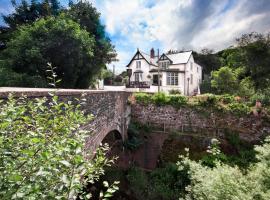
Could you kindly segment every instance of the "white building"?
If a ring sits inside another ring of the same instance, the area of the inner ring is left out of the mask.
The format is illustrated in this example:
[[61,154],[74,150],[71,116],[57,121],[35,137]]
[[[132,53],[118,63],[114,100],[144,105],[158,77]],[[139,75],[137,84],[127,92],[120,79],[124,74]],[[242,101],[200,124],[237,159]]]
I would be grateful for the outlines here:
[[175,53],[170,53],[159,55],[161,56],[155,55],[154,49],[152,48],[149,55],[143,52],[138,49],[137,51],[127,66],[127,69],[131,71],[130,83],[126,88],[132,88],[133,91],[141,91],[158,92],[158,73],[160,78],[160,90],[167,93],[171,90],[178,90],[184,95],[194,95],[199,93],[199,86],[201,82],[202,78],[202,67],[195,62],[191,51],[187,51]]

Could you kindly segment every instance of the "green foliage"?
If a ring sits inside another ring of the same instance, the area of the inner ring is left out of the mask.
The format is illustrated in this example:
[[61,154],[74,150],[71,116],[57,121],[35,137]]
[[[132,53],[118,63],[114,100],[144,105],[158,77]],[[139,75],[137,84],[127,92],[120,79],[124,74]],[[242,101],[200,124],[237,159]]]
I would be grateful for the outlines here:
[[201,94],[210,93],[214,93],[216,92],[214,88],[213,89],[211,85],[211,81],[210,77],[209,77],[205,75],[204,77],[204,81],[203,79],[200,85],[200,88]]
[[251,108],[245,104],[244,103],[240,103],[236,102],[237,103],[232,103],[228,104],[228,110],[234,114],[241,116],[241,115],[245,115],[250,114],[251,110]]
[[235,96],[227,94],[222,95],[218,96],[218,100],[225,104],[227,104],[231,103],[236,102],[235,100]]
[[[79,1],[76,3],[71,5],[69,9],[65,10],[65,12],[69,18],[78,23],[82,29],[87,31],[89,35],[93,36],[94,40],[93,45],[93,58],[84,63],[85,66],[83,72],[82,70],[80,75],[81,79],[81,83],[77,86],[80,88],[86,88],[89,86],[89,82],[93,81],[94,77],[93,75],[99,73],[101,69],[106,69],[106,64],[110,63],[111,61],[116,60],[116,53],[113,45],[112,44],[105,31],[105,26],[101,24],[100,17],[100,13],[96,9],[90,2],[86,1]],[[87,74],[88,76],[84,75]]]
[[[13,75],[7,77],[0,86],[46,87],[45,71],[45,67],[48,62],[58,69],[55,71],[62,80],[60,87],[65,88],[88,88],[95,80],[102,70],[106,68],[106,64],[112,61],[116,56],[114,47],[105,33],[105,28],[100,21],[100,15],[94,7],[88,2],[84,2],[72,3],[68,9],[61,6],[57,0],[34,1],[29,2],[25,1],[18,5],[14,2],[15,11],[11,14],[3,17],[5,22],[9,27],[0,28],[0,41],[5,51],[0,51],[0,56],[4,61],[4,67]],[[6,71],[3,71],[5,77]]]
[[191,183],[186,189],[187,194],[184,199],[206,199],[210,200],[223,199],[245,199],[249,200],[256,199],[266,200],[270,198],[270,162],[269,158],[270,154],[270,141],[268,137],[262,146],[255,147],[256,153],[257,151],[256,157],[258,162],[249,167],[244,173],[238,167],[234,166],[230,166],[222,163],[218,161],[215,163],[215,167],[211,168],[202,165],[200,162],[192,161],[187,157],[181,157],[181,161],[178,162],[179,170],[183,170],[183,168],[188,168],[190,176]]
[[161,92],[157,92],[159,93],[155,93],[151,98],[154,104],[158,105],[159,106],[165,105],[169,102],[169,98],[168,97],[165,93]]
[[88,198],[92,195],[83,191],[83,189],[87,184],[99,179],[99,176],[104,173],[103,167],[111,164],[113,160],[107,159],[105,156],[108,146],[101,147],[96,152],[95,158],[91,160],[86,159],[92,156],[92,152],[85,150],[85,139],[89,136],[89,132],[81,129],[81,125],[89,121],[93,117],[84,115],[84,112],[80,110],[82,102],[74,102],[68,101],[67,103],[59,101],[57,96],[52,94],[51,100],[44,98],[31,100],[23,97],[17,100],[10,95],[7,101],[1,103],[0,114],[0,199],[11,199],[77,199],[77,194],[81,193],[80,198]]
[[207,166],[210,167],[215,167],[217,162],[217,161],[226,162],[227,158],[225,154],[221,152],[219,145],[219,141],[218,140],[213,138],[211,141],[211,143],[207,150],[208,155],[204,156],[202,159],[202,164]]
[[202,53],[193,52],[194,60],[203,67],[203,72],[206,74],[211,74],[211,72],[220,68],[221,64],[220,58],[219,58],[218,54],[213,53],[213,50],[208,49],[204,49],[200,52]]
[[241,36],[241,37],[237,39],[239,51],[241,52],[242,60],[244,66],[251,79],[254,83],[255,88],[258,89],[264,89],[264,88],[269,86],[270,76],[270,71],[269,67],[270,63],[270,34],[263,34],[252,32],[254,33],[245,34]]
[[134,168],[129,169],[127,176],[127,180],[129,181],[131,188],[136,195],[136,196],[140,198],[138,199],[142,199],[146,196],[145,195],[147,188],[148,182],[146,174],[141,170],[138,168],[134,167]]
[[150,103],[151,103],[151,95],[150,95],[147,93],[135,93],[134,96],[136,100],[136,102],[142,104],[146,105]]
[[227,163],[231,165],[236,165],[242,168],[246,168],[256,161],[255,156],[255,152],[253,148],[253,145],[240,139],[238,133],[232,132],[228,130],[226,130],[225,135],[225,137],[229,144],[234,148],[234,152],[231,152],[233,153],[227,155]]
[[[30,76],[40,76],[42,81],[46,80],[46,75],[47,63],[51,63],[53,67],[57,67],[56,72],[61,80],[62,80],[59,86],[65,88],[75,88],[80,86],[81,76],[82,71],[84,71],[88,68],[91,72],[91,67],[86,64],[93,56],[92,50],[94,43],[94,41],[87,31],[81,30],[79,24],[65,17],[65,15],[62,15],[56,18],[50,17],[46,19],[41,19],[30,26],[23,26],[15,33],[7,48],[4,52],[4,63],[6,67],[17,73],[24,73]],[[32,83],[27,86],[34,87],[39,86]],[[91,76],[91,73],[84,73],[84,76]]]
[[198,103],[200,106],[204,106],[206,107],[211,106],[215,106],[218,101],[218,99],[216,95],[210,94],[205,94],[201,96],[199,96],[197,97]]
[[130,150],[134,150],[136,149],[143,144],[143,141],[140,137],[140,127],[135,123],[130,123],[128,129],[128,139],[124,142],[124,146],[128,149]]
[[237,92],[239,96],[246,97],[252,97],[250,96],[254,95],[255,91],[254,84],[250,77],[245,77],[247,78],[242,79],[239,86],[239,91]]
[[256,92],[255,94],[251,96],[251,99],[252,105],[256,105],[255,104],[257,100],[261,102],[263,106],[269,106],[270,104],[270,90],[269,88],[265,88],[267,89],[260,91],[262,90]]
[[219,94],[227,93],[230,94],[234,94],[235,92],[238,88],[238,84],[237,77],[234,71],[228,67],[221,67],[219,70],[215,71],[212,72],[212,75],[211,86],[216,89]]
[[174,95],[179,94],[177,95],[181,95],[181,91],[177,89],[171,89],[173,90],[169,90],[169,94]]
[[178,172],[178,168],[175,164],[169,163],[164,166],[164,167],[156,169],[149,173],[147,173],[140,169],[135,167],[129,170],[127,176],[128,182],[129,180],[130,187],[134,194],[137,199],[146,199],[151,200],[160,199],[169,200],[174,199],[178,199],[186,186],[190,183],[188,177],[187,170],[179,171]]
[[168,104],[178,108],[182,106],[187,104],[188,100],[187,97],[179,95],[169,95],[168,97],[169,99]]

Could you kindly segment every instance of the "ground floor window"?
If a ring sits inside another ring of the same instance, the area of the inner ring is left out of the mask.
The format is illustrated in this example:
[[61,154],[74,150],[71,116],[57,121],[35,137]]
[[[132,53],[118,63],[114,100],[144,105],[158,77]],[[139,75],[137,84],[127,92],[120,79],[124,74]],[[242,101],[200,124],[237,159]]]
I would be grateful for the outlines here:
[[178,85],[178,73],[172,72],[167,72],[167,85]]

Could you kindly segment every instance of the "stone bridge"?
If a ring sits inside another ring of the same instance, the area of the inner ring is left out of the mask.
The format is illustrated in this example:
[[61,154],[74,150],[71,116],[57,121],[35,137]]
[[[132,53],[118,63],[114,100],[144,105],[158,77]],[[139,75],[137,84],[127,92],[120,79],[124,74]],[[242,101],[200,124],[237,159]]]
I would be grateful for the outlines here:
[[84,98],[86,102],[82,108],[86,114],[93,114],[94,118],[91,122],[84,127],[86,130],[90,130],[91,134],[86,142],[86,148],[94,152],[98,146],[102,143],[106,136],[109,136],[109,141],[107,138],[106,142],[117,139],[125,140],[127,136],[127,130],[130,119],[130,108],[128,105],[128,98],[130,93],[123,91],[109,91],[87,90],[79,90],[61,89],[57,90],[36,88],[0,88],[0,98],[3,99],[7,98],[8,94],[11,93],[16,97],[20,97],[21,95],[25,95],[29,98],[50,97],[49,92],[55,91],[60,100],[69,101],[75,100],[75,98]]

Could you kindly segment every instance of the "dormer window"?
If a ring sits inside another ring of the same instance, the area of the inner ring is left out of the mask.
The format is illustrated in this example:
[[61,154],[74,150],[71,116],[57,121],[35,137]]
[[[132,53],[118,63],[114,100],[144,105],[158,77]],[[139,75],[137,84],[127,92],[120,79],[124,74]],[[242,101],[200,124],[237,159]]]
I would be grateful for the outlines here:
[[137,69],[141,69],[141,61],[136,61],[136,67]]
[[163,62],[160,63],[160,64],[162,68],[163,69],[167,69],[169,65],[169,62],[167,61]]

